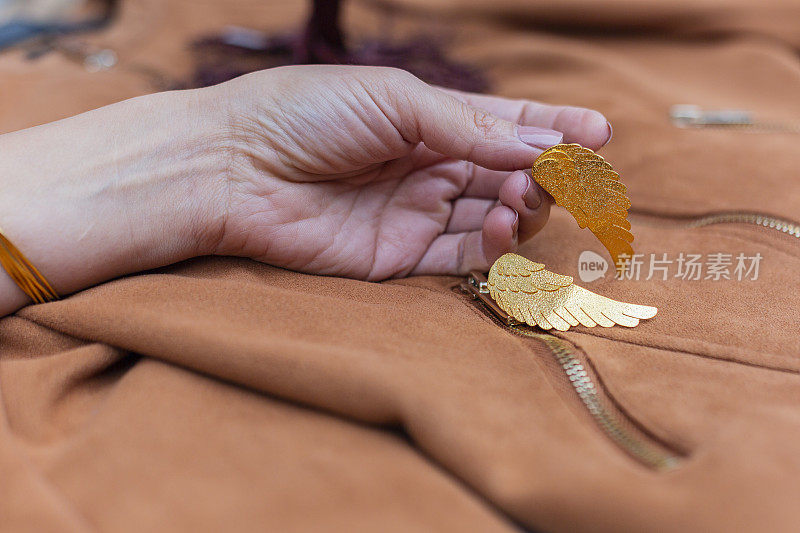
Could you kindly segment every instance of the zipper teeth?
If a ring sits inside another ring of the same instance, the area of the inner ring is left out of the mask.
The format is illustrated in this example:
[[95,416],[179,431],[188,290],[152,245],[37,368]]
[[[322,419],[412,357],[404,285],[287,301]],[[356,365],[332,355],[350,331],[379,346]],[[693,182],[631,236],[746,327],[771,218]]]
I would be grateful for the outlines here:
[[683,127],[699,129],[722,129],[743,130],[749,133],[800,133],[800,123],[778,122],[772,122],[760,121],[762,122],[742,123],[703,123],[689,124]]
[[657,470],[668,470],[676,467],[679,461],[678,456],[654,447],[629,429],[623,421],[605,406],[601,400],[596,385],[568,342],[552,335],[530,332],[514,326],[505,327],[516,335],[536,339],[544,343],[558,363],[582,402],[598,425],[610,439],[636,459],[648,466]]
[[473,304],[481,308],[489,319],[504,329],[517,336],[539,340],[549,350],[592,418],[604,433],[619,447],[644,465],[659,471],[671,470],[680,464],[680,456],[660,449],[644,440],[635,432],[630,429],[630,424],[626,423],[606,407],[593,380],[569,342],[553,335],[531,331],[519,326],[507,325],[492,314],[478,301],[470,299]]
[[713,214],[699,217],[688,222],[687,226],[692,228],[725,223],[740,223],[758,225],[766,228],[773,229],[800,239],[800,224],[795,223],[787,220],[767,215],[756,213],[738,212]]
[[[800,223],[761,213],[753,212],[728,212],[716,213],[694,217],[677,217],[655,213],[631,211],[631,215],[644,217],[647,224],[646,218],[666,218],[671,219],[676,223],[688,228],[695,228],[718,224],[734,223],[755,225],[780,232],[796,238],[800,238]],[[650,223],[657,225],[655,220]]]

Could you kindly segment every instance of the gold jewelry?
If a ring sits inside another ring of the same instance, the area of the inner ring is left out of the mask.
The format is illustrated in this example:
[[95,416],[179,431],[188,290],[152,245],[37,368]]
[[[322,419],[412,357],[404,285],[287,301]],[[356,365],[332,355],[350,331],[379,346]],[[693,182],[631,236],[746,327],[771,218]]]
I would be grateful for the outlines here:
[[[638,326],[640,320],[652,318],[658,313],[655,307],[618,301],[602,296],[574,284],[572,277],[562,275],[546,270],[544,265],[512,253],[507,253],[499,258],[492,266],[487,279],[478,273],[471,273],[470,284],[476,291],[468,286],[467,290],[486,303],[493,312],[509,325],[524,323],[546,330],[555,329],[563,332],[574,326],[582,325],[587,327],[620,325],[630,327]],[[493,301],[484,298],[487,293]]]
[[552,195],[557,205],[564,207],[576,220],[580,228],[588,228],[607,249],[619,272],[625,269],[625,260],[633,257],[631,226],[627,219],[627,211],[631,204],[624,184],[620,182],[619,176],[605,160],[591,150],[576,144],[558,144],[540,154],[532,167],[532,176],[536,182]]
[[45,278],[3,234],[0,229],[0,264],[19,287],[37,304],[59,299],[59,295]]

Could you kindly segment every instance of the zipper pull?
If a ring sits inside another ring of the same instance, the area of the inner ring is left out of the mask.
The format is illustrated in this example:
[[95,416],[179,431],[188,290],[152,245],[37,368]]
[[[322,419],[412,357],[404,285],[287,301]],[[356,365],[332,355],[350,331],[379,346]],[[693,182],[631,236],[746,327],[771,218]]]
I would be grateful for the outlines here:
[[674,125],[678,127],[725,126],[744,126],[753,125],[754,121],[751,113],[744,110],[727,109],[717,110],[705,110],[695,105],[675,105],[670,108],[670,117]]
[[489,291],[487,278],[481,272],[475,271],[471,271],[465,281],[460,284],[460,289],[464,292],[470,295],[474,299],[479,301],[498,319],[504,324],[508,326],[518,325],[522,323],[509,315],[502,309],[497,304],[491,297]]
[[744,110],[730,109],[706,110],[694,105],[675,105],[670,108],[670,118],[674,126],[681,128],[733,128],[755,133],[800,133],[800,121],[771,121],[757,120],[751,112]]

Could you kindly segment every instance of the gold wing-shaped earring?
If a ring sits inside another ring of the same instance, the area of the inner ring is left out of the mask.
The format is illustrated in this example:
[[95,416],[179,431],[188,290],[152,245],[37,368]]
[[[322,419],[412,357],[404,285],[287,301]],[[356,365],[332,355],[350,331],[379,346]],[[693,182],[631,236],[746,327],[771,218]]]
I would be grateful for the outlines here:
[[618,270],[624,268],[624,258],[633,256],[631,226],[627,219],[627,211],[631,204],[626,194],[626,186],[619,181],[619,176],[603,158],[592,151],[577,144],[560,144],[552,147],[541,154],[534,163],[532,170],[532,178],[552,195],[557,205],[564,207],[572,214],[581,228],[589,228],[609,252]]
[[589,327],[597,326],[610,327],[616,324],[629,327],[638,326],[639,320],[652,318],[658,312],[655,307],[620,302],[597,294],[574,284],[573,278],[547,271],[544,264],[534,262],[516,254],[508,253],[499,258],[492,266],[488,275],[488,286],[489,294],[503,311],[517,320],[547,330],[554,328],[563,332],[579,324]]

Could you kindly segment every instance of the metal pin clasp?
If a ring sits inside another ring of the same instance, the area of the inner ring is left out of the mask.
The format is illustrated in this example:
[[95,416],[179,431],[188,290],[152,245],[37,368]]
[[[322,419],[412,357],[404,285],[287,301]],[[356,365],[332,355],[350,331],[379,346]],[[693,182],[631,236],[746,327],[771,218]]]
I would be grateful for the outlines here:
[[509,315],[499,307],[489,294],[488,281],[485,275],[480,272],[475,271],[471,271],[465,281],[460,284],[460,288],[465,292],[471,295],[474,299],[478,300],[494,315],[502,322],[507,325],[517,325],[521,323]]

